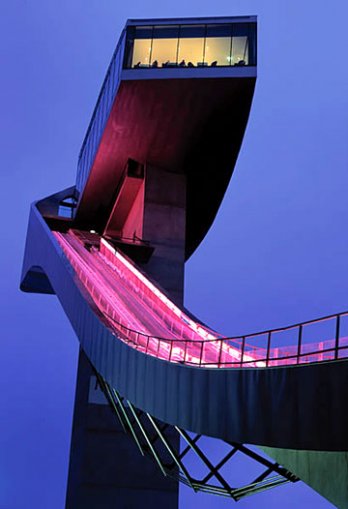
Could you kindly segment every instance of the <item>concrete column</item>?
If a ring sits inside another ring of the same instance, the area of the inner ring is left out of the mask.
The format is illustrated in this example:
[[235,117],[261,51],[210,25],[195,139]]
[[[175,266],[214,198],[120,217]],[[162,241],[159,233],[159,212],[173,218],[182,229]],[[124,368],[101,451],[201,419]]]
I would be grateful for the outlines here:
[[[81,349],[79,359],[70,458],[66,505],[66,509],[134,509],[155,508],[178,509],[178,483],[170,479],[163,477],[157,465],[148,457],[143,457],[130,436],[126,435],[103,396],[95,390],[95,378],[91,367],[85,355]],[[178,447],[178,440],[173,438],[174,445]]]
[[180,306],[183,302],[185,249],[186,219],[186,176],[169,172],[147,165],[145,179],[144,215],[143,228],[143,238],[151,243],[155,250],[149,262],[142,267],[150,277],[159,283],[170,295],[173,300]]

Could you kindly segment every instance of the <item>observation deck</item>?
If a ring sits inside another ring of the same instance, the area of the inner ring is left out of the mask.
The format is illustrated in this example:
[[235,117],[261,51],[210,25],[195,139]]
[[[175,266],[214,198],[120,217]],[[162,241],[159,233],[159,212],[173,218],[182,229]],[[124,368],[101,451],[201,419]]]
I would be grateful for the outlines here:
[[131,159],[142,165],[152,165],[167,171],[187,176],[186,260],[204,237],[214,218],[231,176],[238,154],[248,117],[256,79],[256,17],[249,17],[149,20],[129,20],[125,26],[110,64],[79,155],[76,189],[80,195],[75,220],[82,228],[103,231],[112,211],[116,189],[122,177],[127,161]]

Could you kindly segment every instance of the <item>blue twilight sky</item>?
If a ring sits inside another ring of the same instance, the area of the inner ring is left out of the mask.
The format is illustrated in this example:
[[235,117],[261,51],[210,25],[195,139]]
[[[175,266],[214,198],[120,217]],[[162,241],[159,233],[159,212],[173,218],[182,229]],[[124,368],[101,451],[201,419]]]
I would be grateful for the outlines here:
[[[78,344],[73,332],[55,297],[19,293],[18,286],[30,202],[74,183],[78,152],[108,64],[126,18],[257,14],[259,22],[258,81],[248,127],[232,181],[214,225],[198,251],[186,266],[186,306],[212,326],[229,335],[284,325],[348,309],[348,199],[348,71],[346,57],[348,42],[348,4],[346,0],[317,1],[243,0],[185,1],[133,0],[120,2],[104,0],[12,0],[0,2],[1,112],[0,138],[2,227],[1,232],[1,328],[0,383],[0,509],[61,509],[64,505]],[[238,503],[240,508],[328,508],[332,506],[302,484],[274,490]],[[194,496],[185,489],[181,491],[181,509],[188,509],[198,502],[202,508],[228,508],[231,502],[207,496]]]

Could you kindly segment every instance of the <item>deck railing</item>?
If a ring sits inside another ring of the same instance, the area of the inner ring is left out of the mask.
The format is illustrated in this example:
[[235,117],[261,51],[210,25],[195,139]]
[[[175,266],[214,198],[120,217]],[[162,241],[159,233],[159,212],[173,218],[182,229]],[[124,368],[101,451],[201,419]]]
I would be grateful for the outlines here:
[[[121,332],[123,340],[136,349],[146,354],[155,356],[171,362],[176,362],[193,366],[217,368],[264,367],[305,364],[309,363],[338,360],[348,356],[348,336],[340,336],[340,323],[341,319],[348,316],[348,312],[344,312],[290,326],[253,334],[236,337],[228,337],[204,340],[172,339],[153,336],[131,329],[116,319],[115,313],[105,315],[117,332]],[[320,341],[306,343],[302,342],[303,331],[305,327],[329,321],[334,321],[336,328],[336,337]],[[279,332],[297,330],[297,340],[294,344],[272,347],[272,335],[280,333]],[[267,334],[267,346],[264,348],[248,341]],[[231,357],[231,348],[234,352]]]

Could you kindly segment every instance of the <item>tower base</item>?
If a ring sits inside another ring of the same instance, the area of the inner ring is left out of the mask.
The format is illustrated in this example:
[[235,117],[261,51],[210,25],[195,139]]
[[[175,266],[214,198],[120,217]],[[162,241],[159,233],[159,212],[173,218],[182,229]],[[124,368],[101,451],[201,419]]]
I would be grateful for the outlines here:
[[174,480],[163,477],[156,465],[150,458],[141,456],[135,443],[125,433],[113,414],[111,409],[101,395],[99,391],[95,390],[95,379],[92,368],[84,353],[80,349],[77,379],[70,459],[66,504],[66,509],[143,509],[143,507],[164,507],[168,509],[178,509],[178,483]]

